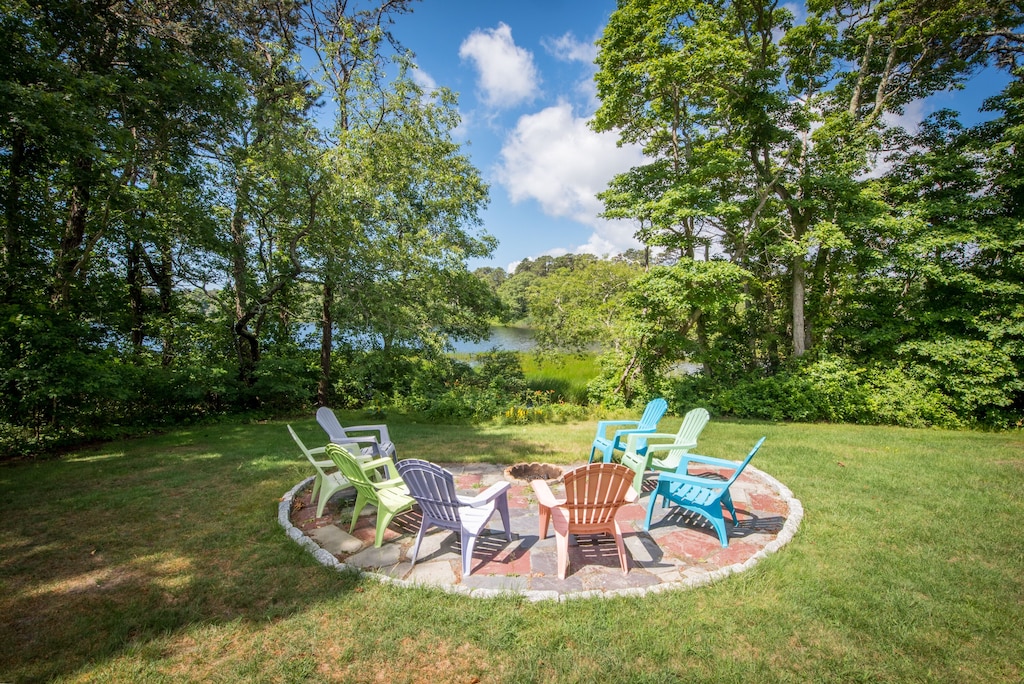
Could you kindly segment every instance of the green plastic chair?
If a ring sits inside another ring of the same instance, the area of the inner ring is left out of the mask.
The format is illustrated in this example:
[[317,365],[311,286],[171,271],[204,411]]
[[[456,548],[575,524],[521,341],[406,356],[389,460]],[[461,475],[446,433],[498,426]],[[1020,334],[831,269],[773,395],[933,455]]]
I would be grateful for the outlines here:
[[[357,495],[349,532],[354,530],[360,511],[367,505],[374,505],[378,509],[374,547],[380,547],[383,541],[384,531],[396,515],[411,508],[415,503],[390,457],[384,457],[360,463],[354,455],[344,447],[332,443],[325,446],[326,453],[356,490]],[[372,477],[375,470],[382,467],[386,469],[386,479],[379,481],[373,481]]]
[[[315,468],[316,473],[311,496],[311,500],[316,500],[319,493],[319,498],[317,502],[317,517],[321,517],[327,501],[337,492],[351,486],[350,482],[337,470],[333,460],[318,460],[316,456],[324,454],[326,448],[320,447],[308,449],[297,435],[291,426],[287,425],[288,431],[300,449]],[[324,469],[329,468],[331,473]]]
[[[677,433],[673,434],[662,433],[632,434],[628,436],[625,452],[621,462],[635,472],[633,488],[639,495],[642,491],[643,474],[649,470],[664,472],[675,472],[680,464],[683,456],[691,449],[697,447],[697,439],[709,420],[708,410],[701,408],[696,408],[687,412]],[[658,440],[666,439],[671,441],[652,444],[651,439]]]
[[[659,496],[663,497],[662,505],[667,506],[671,503],[702,516],[709,521],[717,533],[722,547],[728,547],[728,537],[724,519],[723,506],[729,510],[734,526],[739,522],[729,491],[730,486],[735,482],[766,439],[762,437],[741,463],[711,457],[684,454],[676,473],[660,473],[657,487],[650,498],[644,529],[649,531],[656,501]],[[722,468],[734,469],[731,476],[725,480],[688,475],[688,467],[691,462]]]

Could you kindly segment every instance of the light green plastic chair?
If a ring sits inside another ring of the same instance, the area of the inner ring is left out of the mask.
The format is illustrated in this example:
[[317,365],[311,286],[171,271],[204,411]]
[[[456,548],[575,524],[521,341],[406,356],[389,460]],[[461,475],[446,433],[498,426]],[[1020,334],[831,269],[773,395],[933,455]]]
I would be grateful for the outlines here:
[[[327,501],[337,492],[351,486],[349,480],[344,477],[331,459],[319,460],[315,457],[325,454],[325,447],[319,447],[312,449],[308,449],[297,435],[291,426],[287,425],[288,431],[300,449],[315,468],[316,473],[310,500],[317,500],[317,517],[321,517]],[[329,473],[326,469],[331,469]]]
[[[635,472],[633,487],[637,494],[641,494],[644,474],[648,469],[663,472],[675,472],[685,454],[697,446],[698,437],[710,419],[707,409],[697,408],[687,412],[677,433],[673,434],[662,433],[632,434],[628,436],[626,449],[621,462]],[[671,441],[651,444],[652,440],[669,440]]]
[[[338,467],[341,473],[355,488],[357,495],[349,532],[354,530],[360,511],[367,505],[374,505],[378,508],[376,526],[375,547],[380,547],[383,541],[384,531],[396,515],[411,508],[414,503],[391,458],[384,457],[360,463],[353,454],[344,447],[331,443],[325,447],[326,453]],[[372,477],[375,470],[382,467],[386,469],[386,479],[379,481],[373,481]]]

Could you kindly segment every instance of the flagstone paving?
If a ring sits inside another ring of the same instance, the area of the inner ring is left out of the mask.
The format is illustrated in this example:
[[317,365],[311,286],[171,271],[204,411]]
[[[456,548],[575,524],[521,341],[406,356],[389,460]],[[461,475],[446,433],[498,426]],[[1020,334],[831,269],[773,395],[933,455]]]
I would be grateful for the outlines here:
[[[529,482],[507,479],[504,466],[485,464],[448,465],[460,493],[472,495],[496,481],[511,481],[508,496],[512,541],[507,543],[499,515],[495,514],[474,548],[472,574],[463,577],[458,534],[437,528],[425,534],[415,566],[409,560],[421,519],[418,507],[396,517],[386,531],[382,548],[373,548],[376,508],[366,506],[350,535],[354,490],[341,490],[328,503],[323,517],[315,517],[316,504],[310,501],[311,478],[298,484],[280,500],[279,521],[290,537],[306,547],[321,562],[332,567],[362,571],[383,581],[406,585],[427,585],[480,598],[518,592],[533,600],[638,594],[698,586],[747,569],[792,539],[803,515],[802,506],[783,484],[749,465],[730,490],[740,520],[736,526],[727,523],[729,546],[722,548],[713,529],[704,519],[673,506],[655,509],[650,531],[643,531],[648,501],[657,479],[655,473],[648,473],[640,498],[617,513],[630,561],[628,574],[622,573],[612,537],[580,535],[570,546],[568,575],[563,581],[557,575],[554,532],[540,540],[537,503]],[[690,474],[717,475],[713,468],[693,468]],[[557,497],[561,486],[555,482],[551,487]]]

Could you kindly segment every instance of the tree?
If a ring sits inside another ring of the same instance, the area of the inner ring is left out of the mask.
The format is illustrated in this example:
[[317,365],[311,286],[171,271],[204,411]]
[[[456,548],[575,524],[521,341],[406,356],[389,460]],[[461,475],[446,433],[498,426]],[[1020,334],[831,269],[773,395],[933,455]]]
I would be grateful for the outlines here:
[[539,353],[558,351],[580,353],[599,345],[604,348],[618,348],[620,341],[620,322],[624,314],[623,298],[631,284],[642,272],[637,267],[624,262],[589,258],[572,267],[564,266],[534,280],[527,290],[528,306]]
[[[599,42],[597,85],[601,104],[593,120],[596,130],[618,130],[622,142],[641,142],[652,163],[617,177],[604,197],[609,216],[629,217],[642,223],[641,235],[651,243],[676,248],[692,259],[701,244],[724,250],[734,262],[757,274],[769,274],[788,289],[790,354],[799,358],[814,342],[814,319],[829,316],[823,292],[833,271],[844,263],[835,254],[848,244],[842,230],[869,200],[861,197],[874,151],[878,150],[885,112],[896,112],[908,102],[957,83],[984,60],[985,32],[1006,21],[1007,9],[978,2],[933,6],[910,2],[811,3],[802,24],[776,2],[725,2],[637,0],[619,4]],[[809,297],[820,309],[807,312]]]

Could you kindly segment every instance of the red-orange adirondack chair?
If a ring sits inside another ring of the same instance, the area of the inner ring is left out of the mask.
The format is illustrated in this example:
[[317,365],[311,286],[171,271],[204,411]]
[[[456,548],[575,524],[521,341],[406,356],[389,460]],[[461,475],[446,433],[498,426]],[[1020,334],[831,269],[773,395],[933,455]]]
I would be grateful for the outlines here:
[[565,579],[568,566],[568,538],[570,534],[589,534],[608,533],[614,537],[623,573],[628,573],[628,562],[620,528],[614,517],[621,506],[637,499],[637,493],[632,487],[634,472],[621,464],[597,462],[576,469],[564,475],[564,499],[556,499],[546,482],[539,480],[530,481],[539,502],[539,533],[541,539],[546,538],[549,522],[553,522],[556,538],[558,569],[559,579]]

